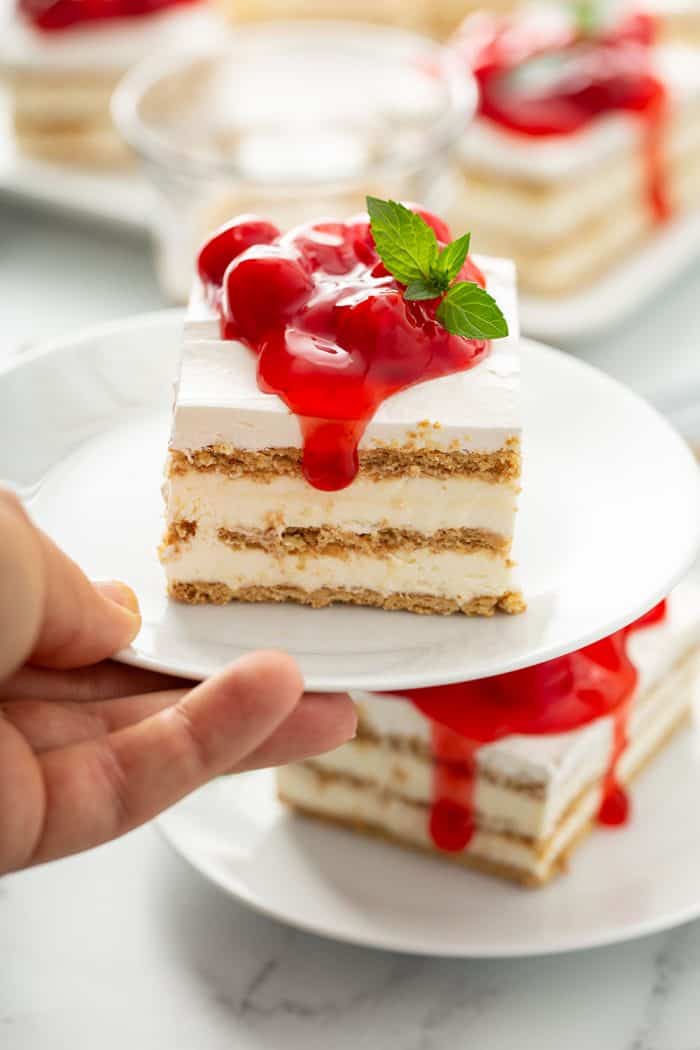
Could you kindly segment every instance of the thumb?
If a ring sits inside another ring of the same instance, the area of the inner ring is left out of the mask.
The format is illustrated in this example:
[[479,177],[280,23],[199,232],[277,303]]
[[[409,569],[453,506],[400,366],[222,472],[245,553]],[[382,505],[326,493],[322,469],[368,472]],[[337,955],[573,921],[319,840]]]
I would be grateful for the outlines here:
[[[77,565],[33,524],[19,502],[13,497],[3,496],[3,513],[0,517],[0,546],[9,547],[9,557],[26,564],[24,576],[33,593],[34,602],[21,604],[31,607],[31,622],[24,631],[26,652],[14,653],[16,664],[26,660],[36,665],[57,669],[74,668],[91,664],[106,658],[130,643],[140,628],[140,618],[136,596],[125,584],[115,583],[92,584]],[[9,606],[0,610],[0,620],[11,612],[14,596],[0,588],[0,602]]]

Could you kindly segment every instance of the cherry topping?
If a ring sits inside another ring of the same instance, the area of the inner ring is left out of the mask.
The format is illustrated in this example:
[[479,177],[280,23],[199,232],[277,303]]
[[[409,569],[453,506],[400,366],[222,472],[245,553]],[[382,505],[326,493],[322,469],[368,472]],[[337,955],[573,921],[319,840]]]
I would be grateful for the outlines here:
[[[200,252],[198,268],[211,300],[220,310],[223,338],[243,340],[258,356],[258,385],[266,392],[277,394],[299,419],[303,440],[303,473],[311,485],[323,490],[336,490],[351,484],[359,467],[358,447],[366,426],[384,399],[415,383],[471,368],[489,352],[489,342],[450,335],[435,319],[437,301],[412,302],[404,300],[404,288],[388,272],[377,255],[366,214],[344,223],[330,220],[298,227],[281,237],[271,225],[246,215],[216,233]],[[484,282],[480,271],[467,260],[463,271],[469,280]],[[443,235],[449,238],[449,231],[435,216],[424,213]],[[243,250],[251,238],[257,242]]]
[[218,286],[222,285],[225,272],[230,263],[252,245],[273,243],[279,236],[281,232],[271,223],[254,215],[243,215],[216,230],[200,250],[197,260],[197,269],[201,280],[207,286]]
[[18,11],[37,28],[46,32],[62,31],[77,24],[147,16],[166,8],[192,2],[196,0],[18,0]]
[[291,231],[284,239],[287,243],[293,244],[300,252],[313,270],[323,269],[328,274],[338,275],[345,274],[354,267],[357,261],[354,239],[352,233],[344,223],[331,221],[327,221],[303,226]]
[[313,287],[309,271],[295,250],[275,244],[255,245],[234,259],[227,268],[224,277],[222,309],[224,319],[228,324],[229,337],[239,336],[253,342],[274,328],[285,325],[309,300]]

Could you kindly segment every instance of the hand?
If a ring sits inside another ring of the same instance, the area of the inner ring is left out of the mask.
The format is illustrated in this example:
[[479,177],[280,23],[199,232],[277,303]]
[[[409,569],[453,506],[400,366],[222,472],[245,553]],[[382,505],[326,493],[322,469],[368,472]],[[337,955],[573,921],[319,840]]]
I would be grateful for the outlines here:
[[293,659],[279,652],[247,655],[200,686],[117,664],[107,658],[132,641],[141,624],[134,592],[119,582],[95,584],[31,522],[17,498],[0,489],[0,873],[47,861],[101,844],[140,825],[216,775],[289,762],[336,747],[353,735],[357,719],[348,696],[303,695],[303,682]]

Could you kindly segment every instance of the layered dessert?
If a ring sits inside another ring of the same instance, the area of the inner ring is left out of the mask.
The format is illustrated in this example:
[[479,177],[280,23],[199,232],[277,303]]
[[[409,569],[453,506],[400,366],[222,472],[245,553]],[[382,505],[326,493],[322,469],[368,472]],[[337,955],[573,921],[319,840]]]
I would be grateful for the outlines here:
[[688,715],[697,690],[700,595],[696,587],[683,583],[667,600],[631,626],[582,650],[535,667],[467,684],[412,691],[401,695],[356,694],[360,717],[357,739],[333,752],[278,771],[279,798],[301,813],[422,850],[526,885],[541,886],[565,866],[571,852],[594,824],[621,825],[628,819],[630,805],[625,787],[646,762],[659,752]]
[[520,474],[519,365],[515,285],[512,265],[502,260],[469,257],[469,235],[453,240],[444,222],[424,210],[368,198],[372,215],[300,226],[283,235],[271,224],[251,216],[239,218],[215,234],[200,252],[197,281],[186,321],[181,371],[176,391],[165,486],[167,530],[161,553],[171,596],[183,602],[294,601],[318,608],[337,602],[424,613],[519,612],[524,606],[513,576],[511,552]]
[[445,37],[456,28],[468,12],[478,9],[502,11],[511,9],[517,5],[517,0],[441,0],[440,4],[431,0],[343,0],[220,0],[222,8],[233,21],[238,22],[299,18],[322,19],[349,19],[372,23],[383,23],[417,30],[439,37]]
[[484,250],[513,257],[517,265],[523,290],[543,297],[569,294],[590,285],[615,263],[632,253],[670,219],[696,207],[700,201],[700,63],[696,48],[658,44],[658,22],[651,16],[633,13],[612,25],[590,25],[577,21],[571,8],[527,10],[510,16],[475,15],[465,21],[453,43],[477,77],[480,89],[479,115],[464,137],[461,153],[462,183],[456,221],[472,227]]
[[17,146],[27,155],[76,166],[119,167],[130,162],[130,154],[111,123],[110,98],[123,73],[149,53],[209,41],[215,43],[220,36],[222,23],[197,0],[20,0],[0,26],[0,74],[9,87],[12,119]]

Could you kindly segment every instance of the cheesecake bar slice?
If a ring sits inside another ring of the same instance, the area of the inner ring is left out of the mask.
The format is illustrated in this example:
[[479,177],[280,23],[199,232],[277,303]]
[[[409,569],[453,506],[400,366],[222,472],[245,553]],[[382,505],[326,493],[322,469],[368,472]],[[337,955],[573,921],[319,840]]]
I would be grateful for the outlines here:
[[[636,671],[636,682],[615,712],[592,720],[571,731],[549,734],[520,732],[480,744],[450,737],[450,729],[426,716],[431,704],[444,717],[446,704],[459,703],[458,691],[432,690],[426,704],[418,690],[411,697],[357,693],[360,721],[356,739],[331,753],[278,771],[279,797],[301,813],[422,850],[484,872],[531,886],[541,886],[565,866],[571,852],[600,816],[604,823],[623,823],[627,814],[623,788],[661,748],[686,718],[697,695],[700,633],[700,595],[696,586],[684,583],[668,598],[665,615],[657,609],[655,621],[632,633],[628,642],[629,659]],[[478,703],[478,691],[464,689],[463,703]],[[606,670],[604,658],[595,670],[599,687]],[[555,675],[572,664],[552,663]],[[548,664],[539,670],[540,682],[546,678]],[[521,728],[528,726],[521,713]]]
[[[571,16],[563,8],[501,17],[476,14],[466,21],[454,41],[482,80],[481,109],[461,143],[461,187],[453,221],[472,229],[482,250],[515,259],[522,291],[544,297],[568,295],[594,283],[617,263],[625,260],[671,220],[681,218],[700,206],[700,63],[696,47],[655,41],[656,24],[649,19],[621,25],[616,36],[584,41],[571,26]],[[494,73],[494,54],[500,57],[503,69]]]
[[[165,487],[167,524],[161,555],[171,596],[184,602],[293,601],[316,607],[342,602],[412,612],[489,614],[498,608],[513,613],[524,607],[512,574],[511,551],[520,479],[520,421],[518,339],[514,271],[509,261],[477,259],[488,289],[506,315],[511,335],[496,341],[474,367],[421,382],[384,399],[366,422],[356,447],[357,463],[350,464],[356,420],[321,420],[293,413],[279,395],[260,389],[260,358],[239,339],[222,338],[217,310],[197,287],[186,320],[182,364],[176,392]],[[329,415],[346,388],[331,376]],[[317,475],[331,469],[344,475],[342,485]],[[309,443],[318,457],[309,480]],[[351,267],[347,294],[352,297],[356,269]],[[304,382],[311,388],[318,378],[310,371]],[[404,309],[391,292],[390,308]]]

